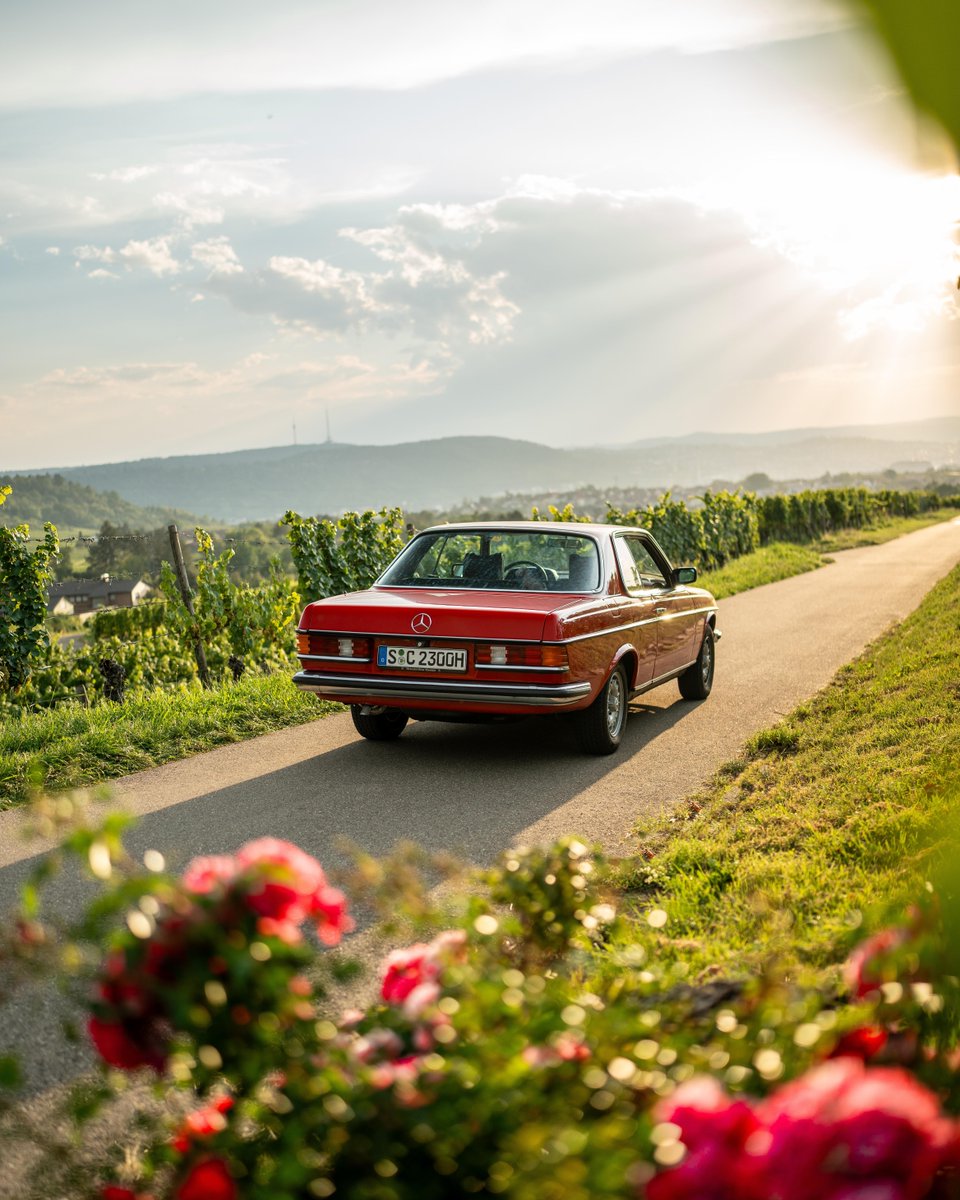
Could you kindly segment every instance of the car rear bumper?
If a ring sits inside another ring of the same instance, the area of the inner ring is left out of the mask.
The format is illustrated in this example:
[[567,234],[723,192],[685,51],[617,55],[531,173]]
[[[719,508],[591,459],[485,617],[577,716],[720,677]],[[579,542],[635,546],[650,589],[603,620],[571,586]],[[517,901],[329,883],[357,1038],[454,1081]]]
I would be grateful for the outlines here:
[[408,700],[418,702],[502,706],[561,707],[581,702],[590,693],[590,684],[586,682],[559,684],[481,682],[449,680],[416,680],[300,671],[292,677],[295,685],[302,689],[347,702],[367,702],[371,699],[386,701]]

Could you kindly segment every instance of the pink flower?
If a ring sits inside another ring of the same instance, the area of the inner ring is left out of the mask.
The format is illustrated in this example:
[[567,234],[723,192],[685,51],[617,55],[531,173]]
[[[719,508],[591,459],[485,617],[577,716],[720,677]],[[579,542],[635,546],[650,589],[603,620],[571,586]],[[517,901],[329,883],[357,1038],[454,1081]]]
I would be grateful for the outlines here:
[[258,915],[282,921],[301,923],[311,910],[314,898],[326,885],[326,878],[319,862],[291,843],[266,836],[246,844],[236,854],[236,863],[239,871],[248,882],[247,903]]
[[746,1144],[754,1191],[773,1200],[804,1200],[814,1194],[834,1200],[918,1200],[927,1193],[938,1167],[944,1162],[955,1134],[952,1123],[942,1115],[936,1096],[900,1068],[868,1068],[858,1058],[842,1057],[821,1064],[768,1097],[756,1109],[761,1128]]
[[852,996],[857,999],[861,999],[876,991],[887,978],[878,968],[876,960],[884,958],[906,943],[909,937],[908,931],[901,928],[889,928],[880,931],[866,939],[857,946],[844,964],[843,973],[844,982]]
[[289,945],[295,945],[303,940],[299,924],[291,920],[263,916],[257,920],[257,932],[264,937],[275,937]]
[[318,936],[324,944],[332,946],[338,944],[344,934],[352,931],[355,925],[347,910],[347,900],[341,891],[332,887],[326,886],[319,889],[312,898],[310,912],[315,919]]
[[590,1057],[590,1050],[579,1038],[570,1033],[563,1033],[555,1038],[553,1044],[556,1051],[562,1061],[584,1061]]
[[365,1035],[358,1037],[351,1047],[351,1052],[356,1060],[365,1064],[375,1060],[393,1062],[397,1059],[403,1047],[403,1043],[399,1036],[392,1031],[384,1029],[375,1029]]
[[413,990],[423,983],[434,978],[438,971],[438,966],[430,956],[430,947],[422,942],[408,947],[391,951],[385,962],[385,969],[381,990],[382,999],[392,1004],[402,1004]]
[[381,990],[382,999],[392,1004],[403,1004],[415,989],[424,984],[436,981],[447,962],[460,960],[464,952],[466,936],[464,931],[443,931],[428,944],[420,943],[391,952],[385,961],[385,969]]
[[740,1179],[740,1163],[745,1142],[756,1128],[756,1119],[748,1104],[730,1097],[716,1080],[709,1076],[697,1076],[680,1085],[671,1096],[657,1105],[653,1116],[657,1123],[669,1123],[678,1127],[680,1139],[686,1150],[686,1155],[678,1165],[659,1174],[647,1184],[646,1194],[649,1200],[734,1200],[744,1195]]
[[439,984],[433,980],[428,980],[416,985],[407,995],[403,1003],[403,1013],[410,1021],[416,1021],[421,1017],[426,1009],[436,1004],[440,997],[441,991]]
[[232,857],[223,855],[197,857],[189,864],[182,878],[184,888],[198,895],[209,894],[221,884],[229,883],[237,874],[237,863]]

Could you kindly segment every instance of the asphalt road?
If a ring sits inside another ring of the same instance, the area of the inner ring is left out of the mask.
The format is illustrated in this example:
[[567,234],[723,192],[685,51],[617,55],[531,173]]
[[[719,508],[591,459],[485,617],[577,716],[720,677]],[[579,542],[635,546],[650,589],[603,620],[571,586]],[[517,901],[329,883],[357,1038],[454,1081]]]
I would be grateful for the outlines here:
[[[428,848],[458,851],[474,862],[489,860],[509,844],[543,842],[568,832],[603,844],[612,854],[630,852],[630,829],[638,817],[657,813],[691,793],[752,734],[818,691],[873,638],[913,610],[928,590],[960,560],[960,518],[878,546],[843,552],[830,566],[721,601],[718,624],[722,632],[713,694],[703,703],[684,702],[671,682],[637,700],[619,753],[611,758],[589,758],[577,752],[566,720],[552,716],[501,727],[411,723],[396,743],[376,744],[359,739],[346,713],[127,777],[114,787],[115,802],[141,817],[128,843],[137,854],[156,846],[174,868],[199,854],[231,851],[250,838],[269,834],[295,841],[327,865],[337,864],[336,841],[345,837],[378,855],[402,839],[411,839]],[[51,993],[32,990],[0,1014],[0,1047],[13,1044],[27,1059],[35,1088],[67,1078],[87,1064],[83,1048],[66,1048],[54,1034],[59,1002]],[[38,847],[23,842],[21,813],[0,813],[0,912],[12,903]],[[81,882],[67,879],[53,893],[56,907],[73,910],[87,892]]]

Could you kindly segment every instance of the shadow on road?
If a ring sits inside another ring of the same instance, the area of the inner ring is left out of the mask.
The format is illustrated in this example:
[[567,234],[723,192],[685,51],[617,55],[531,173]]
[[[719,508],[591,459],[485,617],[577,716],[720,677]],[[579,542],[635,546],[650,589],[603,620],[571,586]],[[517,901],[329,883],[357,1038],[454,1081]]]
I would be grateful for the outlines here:
[[[385,854],[400,840],[411,840],[430,850],[449,850],[477,863],[492,860],[522,830],[622,766],[694,709],[680,700],[663,709],[635,701],[619,753],[609,758],[587,757],[579,751],[571,724],[564,718],[533,719],[504,727],[412,723],[396,743],[370,743],[358,738],[301,762],[141,816],[124,841],[137,858],[148,848],[160,848],[174,872],[197,854],[230,852],[251,838],[267,835],[293,840],[332,869],[348,862],[336,844],[346,839],[377,855]],[[25,1051],[30,1093],[72,1077],[89,1066],[91,1059],[85,1040],[70,1046],[56,1033],[61,1019],[71,1014],[68,1002],[44,985],[22,991],[0,1013],[0,1045]],[[94,885],[72,869],[46,887],[44,908],[72,918],[95,893]],[[0,913],[8,910],[40,857],[31,857],[0,869]]]

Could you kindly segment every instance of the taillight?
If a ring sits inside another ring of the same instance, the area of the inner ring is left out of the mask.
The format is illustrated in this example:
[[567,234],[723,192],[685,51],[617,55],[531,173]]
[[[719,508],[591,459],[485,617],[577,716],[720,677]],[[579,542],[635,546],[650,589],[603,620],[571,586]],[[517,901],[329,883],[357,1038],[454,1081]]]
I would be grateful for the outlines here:
[[555,645],[504,643],[478,644],[475,650],[475,663],[482,666],[545,667],[567,669],[568,665],[566,646]]
[[302,655],[316,655],[326,658],[369,659],[371,651],[371,638],[311,632],[304,633],[297,634],[298,653]]

